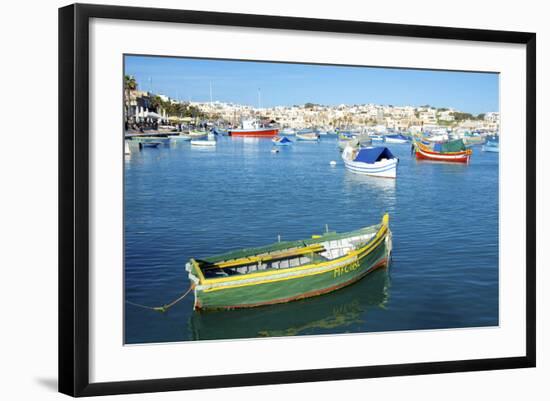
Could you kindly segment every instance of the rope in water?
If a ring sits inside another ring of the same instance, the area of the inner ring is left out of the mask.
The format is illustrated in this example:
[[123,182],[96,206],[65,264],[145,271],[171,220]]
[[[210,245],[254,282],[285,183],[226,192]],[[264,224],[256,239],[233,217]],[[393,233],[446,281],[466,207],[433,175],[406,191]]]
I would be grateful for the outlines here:
[[187,290],[187,291],[173,301],[169,303],[162,306],[149,306],[136,303],[126,300],[126,303],[138,307],[159,312],[165,312],[173,306],[175,305],[183,299],[194,289],[194,285],[192,283]]

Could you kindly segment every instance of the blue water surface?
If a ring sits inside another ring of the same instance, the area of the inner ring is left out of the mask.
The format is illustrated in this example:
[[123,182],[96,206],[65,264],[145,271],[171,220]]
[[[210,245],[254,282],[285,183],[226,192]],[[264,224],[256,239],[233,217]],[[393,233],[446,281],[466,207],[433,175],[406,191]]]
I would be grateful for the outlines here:
[[486,153],[475,147],[470,165],[417,161],[410,155],[410,145],[389,144],[392,153],[400,159],[396,180],[362,176],[344,170],[335,138],[326,136],[318,143],[296,142],[273,153],[270,139],[219,137],[216,148],[196,148],[185,142],[140,150],[133,145],[131,155],[125,157],[125,299],[144,305],[162,305],[176,298],[190,286],[184,264],[192,257],[201,257],[246,247],[265,245],[276,241],[279,234],[284,241],[305,238],[324,232],[326,223],[331,231],[348,231],[378,223],[384,212],[390,212],[390,225],[393,232],[393,258],[390,268],[376,271],[355,284],[327,295],[291,303],[237,311],[194,312],[192,293],[164,314],[125,304],[125,343],[142,343],[212,339],[475,327],[498,325],[498,153]]

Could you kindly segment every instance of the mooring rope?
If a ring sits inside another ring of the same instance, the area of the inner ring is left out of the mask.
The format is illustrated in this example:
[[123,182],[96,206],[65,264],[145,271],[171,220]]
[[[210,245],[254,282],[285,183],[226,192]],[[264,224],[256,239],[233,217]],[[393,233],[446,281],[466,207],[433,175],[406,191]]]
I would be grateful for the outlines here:
[[159,312],[165,312],[173,306],[175,305],[183,299],[194,289],[194,285],[192,283],[189,288],[180,296],[173,301],[169,303],[162,306],[156,306],[156,307],[144,305],[126,300],[126,303],[138,307]]

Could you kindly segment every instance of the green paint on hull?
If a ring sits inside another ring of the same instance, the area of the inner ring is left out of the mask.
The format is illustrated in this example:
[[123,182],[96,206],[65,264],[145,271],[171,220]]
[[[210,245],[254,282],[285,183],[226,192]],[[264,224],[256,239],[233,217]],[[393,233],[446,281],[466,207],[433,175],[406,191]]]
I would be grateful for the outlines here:
[[365,276],[369,272],[387,263],[388,251],[386,242],[383,238],[379,245],[374,249],[359,262],[355,261],[337,269],[317,274],[277,281],[211,291],[204,291],[197,288],[195,293],[197,309],[225,309],[242,308],[287,302],[319,295],[333,291],[351,284]]

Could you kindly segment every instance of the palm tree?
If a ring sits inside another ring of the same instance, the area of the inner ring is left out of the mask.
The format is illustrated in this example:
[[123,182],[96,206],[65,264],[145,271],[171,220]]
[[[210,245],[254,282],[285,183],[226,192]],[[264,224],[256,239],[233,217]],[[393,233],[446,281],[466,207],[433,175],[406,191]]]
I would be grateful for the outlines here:
[[158,112],[156,113],[160,112],[160,108],[164,106],[164,103],[160,97],[156,95],[152,97],[150,101],[150,105]]
[[125,104],[126,118],[128,118],[129,111],[130,107],[130,95],[131,91],[135,91],[138,87],[137,82],[133,76],[125,75],[124,78],[124,90]]

